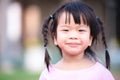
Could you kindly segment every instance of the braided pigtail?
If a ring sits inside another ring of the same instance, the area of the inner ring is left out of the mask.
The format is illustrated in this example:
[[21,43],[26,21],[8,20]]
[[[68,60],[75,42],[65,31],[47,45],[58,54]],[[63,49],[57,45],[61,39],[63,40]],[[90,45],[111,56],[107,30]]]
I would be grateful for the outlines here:
[[104,29],[102,25],[101,29],[102,31],[102,37],[103,43],[105,46],[105,51],[106,63],[106,68],[109,69],[110,69],[110,58],[107,45],[105,37]]
[[110,69],[110,58],[108,50],[108,47],[106,41],[105,35],[104,31],[103,24],[100,20],[101,19],[97,18],[98,22],[99,22],[102,34],[102,40],[105,47],[105,54],[106,64],[106,68],[109,69]]
[[48,35],[48,32],[50,20],[51,20],[52,16],[50,16],[45,22],[43,25],[42,30],[42,32],[44,40],[45,53],[45,62],[48,70],[49,70],[50,58],[47,48],[48,42],[48,37],[47,39]]

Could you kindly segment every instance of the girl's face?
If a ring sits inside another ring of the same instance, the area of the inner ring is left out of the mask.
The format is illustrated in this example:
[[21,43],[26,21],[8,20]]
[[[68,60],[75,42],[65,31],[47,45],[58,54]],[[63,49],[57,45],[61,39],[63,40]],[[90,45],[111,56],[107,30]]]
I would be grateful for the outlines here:
[[[74,20],[72,15],[70,13],[70,24],[68,19],[66,20],[69,22],[65,23],[66,19],[66,13],[64,12],[63,12],[60,17],[58,23],[56,36],[54,36],[54,44],[58,46],[59,46],[60,50],[61,48],[62,54],[63,56],[63,54],[68,55],[70,56],[71,55],[73,56],[78,55],[82,53],[84,53],[85,49],[89,46],[91,45],[92,41],[92,36],[90,34],[90,27],[87,25],[83,23],[82,16],[81,19],[81,24],[75,24]],[[68,18],[68,15],[67,17]]]

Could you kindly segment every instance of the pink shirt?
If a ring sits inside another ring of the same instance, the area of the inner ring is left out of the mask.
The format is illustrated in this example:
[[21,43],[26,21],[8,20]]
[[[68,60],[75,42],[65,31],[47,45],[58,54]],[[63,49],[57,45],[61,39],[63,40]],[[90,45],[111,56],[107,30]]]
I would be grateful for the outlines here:
[[71,71],[66,71],[58,69],[52,66],[50,67],[50,71],[49,71],[46,69],[43,71],[41,75],[39,80],[115,80],[110,71],[106,69],[103,65],[98,62],[96,62],[96,64],[89,68],[81,70]]

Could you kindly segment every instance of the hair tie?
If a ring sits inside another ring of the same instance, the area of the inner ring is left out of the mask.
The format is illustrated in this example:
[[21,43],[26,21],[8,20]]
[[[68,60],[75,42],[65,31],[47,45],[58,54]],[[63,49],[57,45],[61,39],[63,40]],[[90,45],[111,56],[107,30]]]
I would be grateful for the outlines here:
[[50,15],[50,19],[53,19],[53,15]]
[[105,51],[108,51],[108,48],[105,48]]

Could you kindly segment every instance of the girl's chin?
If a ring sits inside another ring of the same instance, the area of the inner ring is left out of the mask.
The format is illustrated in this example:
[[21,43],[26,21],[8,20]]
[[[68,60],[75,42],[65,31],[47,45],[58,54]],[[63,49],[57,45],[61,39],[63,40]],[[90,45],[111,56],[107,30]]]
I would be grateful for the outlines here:
[[70,52],[65,53],[72,56],[76,56],[81,54],[81,52],[70,51]]

